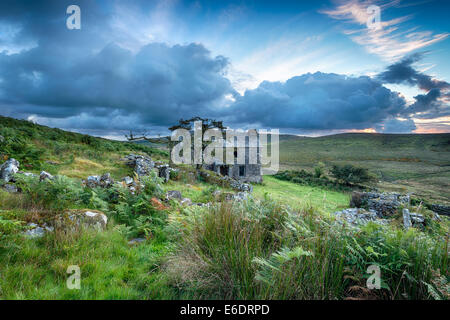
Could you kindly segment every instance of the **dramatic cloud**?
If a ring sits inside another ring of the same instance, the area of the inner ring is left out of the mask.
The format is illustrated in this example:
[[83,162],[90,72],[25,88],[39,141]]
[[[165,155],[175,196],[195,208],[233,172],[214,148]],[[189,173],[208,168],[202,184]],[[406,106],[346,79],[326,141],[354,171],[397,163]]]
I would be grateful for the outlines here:
[[[245,91],[229,81],[230,73],[237,83],[253,81],[251,76],[234,69],[226,57],[214,55],[200,43],[177,45],[154,41],[152,35],[158,35],[158,30],[136,29],[125,24],[135,18],[132,12],[117,10],[115,2],[82,0],[77,1],[82,13],[81,30],[68,30],[65,23],[67,6],[73,1],[13,1],[5,0],[0,3],[0,114],[27,119],[50,126],[108,135],[119,135],[125,130],[153,129],[157,134],[182,118],[198,116],[221,119],[229,126],[273,127],[288,131],[348,130],[373,128],[385,132],[404,132],[415,128],[412,118],[420,117],[424,119],[448,115],[449,84],[417,71],[413,66],[421,55],[411,56],[391,65],[377,77],[356,77],[320,72],[292,77],[285,82],[264,81],[254,89]],[[404,98],[384,86],[385,83],[407,84],[420,87],[425,92],[416,96],[414,103],[408,106]],[[166,11],[165,2],[132,1],[143,19],[155,9]],[[360,23],[366,18],[356,3],[354,7],[339,7],[337,12],[327,12],[330,16],[347,19],[355,14]],[[262,70],[263,59],[244,61]],[[383,22],[383,28],[398,24],[404,19]],[[384,51],[394,43],[384,36]],[[271,49],[278,55],[287,50],[282,46]],[[289,63],[285,63],[280,70],[284,75]]]
[[[106,119],[106,123],[113,125],[115,118],[120,126],[134,127],[135,123],[167,125],[172,124],[182,117],[207,114],[219,106],[226,104],[226,96],[236,94],[229,81],[223,76],[229,61],[223,57],[211,57],[209,51],[197,44],[169,46],[161,43],[153,43],[143,47],[136,55],[113,44],[107,46],[97,53],[75,58],[71,56],[64,59],[59,58],[64,54],[51,48],[39,47],[17,54],[10,55],[0,54],[0,100],[6,102],[18,112],[51,118],[71,118],[86,128],[95,128],[103,125],[104,121],[93,121],[97,116]],[[127,118],[133,119],[133,122],[123,122]]]
[[405,111],[405,100],[376,81],[368,77],[351,77],[335,74],[318,73],[307,74],[289,79],[286,83],[265,81],[256,89],[246,91],[243,96],[239,96],[234,104],[223,111],[223,116],[227,116],[231,122],[243,122],[282,128],[298,128],[315,130],[320,129],[361,129],[370,128],[388,118],[394,117]]
[[377,78],[384,83],[403,84],[411,86],[416,86],[420,89],[426,92],[426,94],[420,94],[414,97],[415,102],[405,110],[405,115],[415,115],[422,118],[430,118],[446,116],[450,113],[449,97],[450,85],[448,82],[432,78],[432,77],[416,70],[412,65],[417,62],[423,57],[423,53],[416,53],[405,58],[387,67],[385,71],[378,75]]
[[[405,31],[401,29],[401,24],[410,19],[412,16],[405,16],[389,20],[385,20],[383,17],[384,10],[398,5],[400,1],[396,0],[381,4],[377,1],[365,0],[367,1],[353,0],[348,1],[340,1],[340,4],[333,9],[319,11],[332,18],[352,23],[359,27],[345,30],[344,33],[350,36],[353,41],[365,47],[368,52],[375,54],[388,61],[394,61],[415,50],[426,47],[443,40],[448,37],[449,33],[434,34],[429,31],[412,31],[416,28]],[[382,17],[380,23],[381,28],[377,29],[368,29],[367,22],[373,13],[367,9],[372,5],[377,5],[378,3]]]
[[412,65],[417,62],[423,57],[423,53],[418,53],[410,55],[404,58],[398,62],[391,65],[386,68],[386,71],[382,72],[378,77],[382,82],[388,83],[416,85],[421,89],[428,91],[435,88],[440,89],[449,89],[450,85],[448,82],[435,79],[428,75],[422,73],[416,70]]

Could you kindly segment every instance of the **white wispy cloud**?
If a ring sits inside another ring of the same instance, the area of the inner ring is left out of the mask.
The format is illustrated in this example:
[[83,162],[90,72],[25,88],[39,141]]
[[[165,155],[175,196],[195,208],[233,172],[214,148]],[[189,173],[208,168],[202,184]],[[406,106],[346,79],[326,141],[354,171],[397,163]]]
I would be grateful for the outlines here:
[[[403,23],[413,18],[411,15],[404,16],[389,20],[383,20],[383,11],[388,8],[399,6],[401,0],[396,0],[384,3],[372,0],[358,1],[360,0],[352,0],[344,3],[340,2],[334,9],[328,10],[322,10],[318,12],[325,14],[334,19],[341,20],[356,27],[344,30],[345,34],[350,36],[353,41],[365,47],[368,52],[379,56],[386,61],[392,61],[397,60],[407,54],[446,39],[450,33],[443,33],[435,34],[430,31],[418,31],[418,27],[410,28],[406,30],[401,29]],[[378,5],[381,10],[381,28],[377,29],[370,29],[366,26],[371,14],[367,12],[367,8],[372,5]]]

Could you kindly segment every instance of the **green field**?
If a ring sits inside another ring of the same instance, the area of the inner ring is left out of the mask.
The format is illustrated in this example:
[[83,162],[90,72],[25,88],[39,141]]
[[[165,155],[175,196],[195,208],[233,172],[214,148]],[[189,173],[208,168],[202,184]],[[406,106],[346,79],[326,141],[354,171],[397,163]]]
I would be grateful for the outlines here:
[[439,201],[450,202],[450,134],[368,134],[352,133],[312,138],[308,137],[280,136],[280,166],[282,170],[295,170],[302,169],[311,170],[321,161],[329,168],[334,164],[341,164],[348,163],[367,168],[376,175],[379,181],[377,186],[382,189],[407,193],[413,192],[421,196]]
[[254,185],[254,194],[256,197],[263,198],[266,193],[270,198],[287,204],[295,209],[302,209],[312,207],[319,209],[324,212],[330,213],[348,207],[349,201],[349,195],[345,193],[320,189],[322,188],[301,185],[286,181],[282,181],[270,176],[264,176],[264,181],[262,185]]

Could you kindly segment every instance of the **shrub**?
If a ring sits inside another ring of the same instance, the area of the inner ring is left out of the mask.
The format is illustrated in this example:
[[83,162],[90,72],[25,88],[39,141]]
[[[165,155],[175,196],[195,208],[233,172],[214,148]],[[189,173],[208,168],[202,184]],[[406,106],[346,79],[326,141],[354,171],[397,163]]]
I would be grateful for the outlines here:
[[315,172],[314,174],[308,172],[304,170],[294,171],[282,171],[274,175],[274,177],[281,180],[290,181],[298,184],[312,186],[321,187],[333,190],[346,191],[351,189],[347,186],[337,181],[334,181],[323,175],[323,167],[319,166],[320,176],[318,178],[319,172]]
[[366,168],[356,167],[350,164],[342,165],[333,165],[331,172],[335,179],[342,183],[349,185],[352,184],[356,184],[368,182],[373,179]]
[[317,178],[321,178],[324,174],[324,171],[325,165],[321,162],[320,161],[314,169],[315,173],[315,177]]
[[57,176],[52,180],[48,179],[40,182],[38,177],[28,177],[19,175],[17,185],[24,191],[25,198],[29,205],[51,210],[62,210],[75,207],[82,203],[82,197],[83,189],[80,181],[63,176]]

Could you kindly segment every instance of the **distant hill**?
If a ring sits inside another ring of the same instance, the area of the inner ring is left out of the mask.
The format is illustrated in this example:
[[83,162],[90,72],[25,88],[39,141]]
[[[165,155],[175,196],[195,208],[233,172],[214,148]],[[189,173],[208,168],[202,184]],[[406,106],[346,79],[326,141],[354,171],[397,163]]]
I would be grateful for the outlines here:
[[378,134],[356,133],[347,133],[320,137],[303,137],[288,135],[280,135],[280,164],[282,169],[312,169],[318,162],[322,162],[328,167],[337,164],[349,163],[367,168],[376,175],[383,182],[379,185],[389,189],[409,192],[413,192],[442,200],[450,201],[450,134]]

